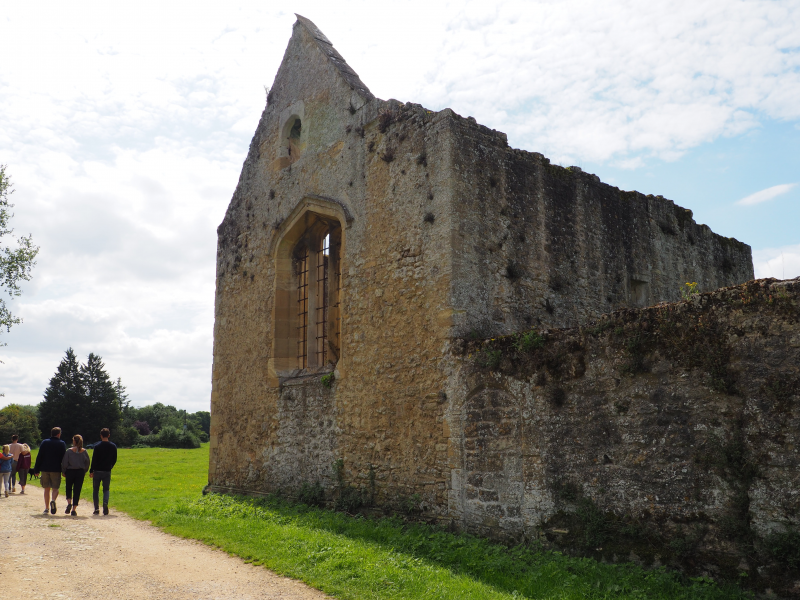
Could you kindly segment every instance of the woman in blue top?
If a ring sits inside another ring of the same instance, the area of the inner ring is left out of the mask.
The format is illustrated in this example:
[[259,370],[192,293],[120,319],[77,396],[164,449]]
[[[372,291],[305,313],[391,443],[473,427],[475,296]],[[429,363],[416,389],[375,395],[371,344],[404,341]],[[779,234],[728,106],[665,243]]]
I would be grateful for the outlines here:
[[10,484],[10,480],[12,469],[13,457],[10,451],[10,445],[3,445],[2,450],[2,455],[0,455],[0,485],[1,483],[0,491],[4,492],[7,498],[9,494]]

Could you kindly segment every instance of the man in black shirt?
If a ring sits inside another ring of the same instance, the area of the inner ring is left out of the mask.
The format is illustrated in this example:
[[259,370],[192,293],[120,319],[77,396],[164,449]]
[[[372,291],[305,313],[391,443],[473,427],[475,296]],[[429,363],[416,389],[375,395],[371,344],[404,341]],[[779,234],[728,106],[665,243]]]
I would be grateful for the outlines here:
[[60,427],[54,427],[51,431],[51,437],[41,443],[32,472],[36,475],[41,473],[41,485],[44,491],[44,498],[45,506],[44,515],[48,512],[55,514],[57,509],[55,502],[59,493],[62,471],[61,463],[67,449],[65,442],[60,439],[61,433]]
[[101,442],[94,447],[92,460],[90,470],[90,476],[93,480],[93,487],[94,515],[99,515],[99,492],[101,481],[103,485],[103,514],[108,516],[109,491],[110,485],[111,471],[117,460],[117,446],[109,441],[111,431],[107,428],[103,428],[100,433],[101,437]]

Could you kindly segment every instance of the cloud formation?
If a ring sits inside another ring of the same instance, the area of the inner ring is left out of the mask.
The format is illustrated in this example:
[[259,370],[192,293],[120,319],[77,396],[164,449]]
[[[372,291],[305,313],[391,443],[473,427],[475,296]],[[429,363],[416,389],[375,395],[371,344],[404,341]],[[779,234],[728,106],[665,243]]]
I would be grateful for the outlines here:
[[754,269],[756,278],[764,278],[773,277],[777,279],[783,279],[792,278],[800,276],[800,244],[795,245],[791,245],[780,248],[770,248],[753,251],[753,255]]
[[747,206],[759,204],[771,200],[792,190],[798,184],[794,183],[787,184],[782,184],[770,187],[745,197],[736,202],[737,205]]
[[758,125],[760,118],[793,119],[800,118],[800,52],[800,7],[797,3],[682,1],[668,3],[618,2],[466,2],[454,10],[440,48],[418,94],[437,106],[445,99],[482,122],[509,133],[510,143],[551,154],[561,160],[617,161],[620,165],[635,153],[672,160],[690,148],[722,136],[737,135]]
[[[19,234],[32,233],[41,250],[34,278],[11,307],[26,321],[3,338],[0,384],[6,395],[0,402],[37,403],[65,350],[71,345],[82,358],[92,351],[103,356],[111,376],[121,376],[135,405],[160,401],[195,410],[207,408],[210,394],[216,229],[224,214],[265,101],[263,86],[271,84],[291,33],[295,10],[315,21],[377,96],[421,103],[434,110],[448,107],[508,133],[512,145],[542,152],[558,162],[604,161],[635,170],[654,159],[673,160],[690,148],[757,128],[763,119],[800,120],[800,6],[795,2],[682,0],[666,5],[621,0],[603,3],[585,1],[413,2],[390,6],[355,0],[344,7],[326,2],[298,0],[291,9],[255,1],[236,6],[144,0],[135,4],[45,2],[7,5],[0,19],[0,55],[6,57],[0,77],[0,163],[7,163],[17,189],[15,225]],[[775,257],[767,254],[760,262],[773,269]]]

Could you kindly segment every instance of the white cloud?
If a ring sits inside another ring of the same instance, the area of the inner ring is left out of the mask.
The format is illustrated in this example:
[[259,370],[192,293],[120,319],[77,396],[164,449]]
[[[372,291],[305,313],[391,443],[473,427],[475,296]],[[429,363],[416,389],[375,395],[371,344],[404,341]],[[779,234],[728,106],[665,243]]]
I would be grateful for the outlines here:
[[761,118],[797,119],[800,115],[800,61],[797,49],[800,44],[800,7],[797,3],[689,1],[665,3],[618,2],[600,3],[586,1],[568,2],[499,2],[487,7],[481,0],[454,7],[449,27],[415,95],[439,109],[446,101],[458,112],[475,116],[480,121],[510,134],[510,143],[534,150],[549,147],[560,163],[578,158],[594,161],[621,159],[635,152],[664,158],[724,135],[735,135],[756,126]]
[[[256,1],[238,5],[144,0],[135,4],[90,2],[73,5],[49,1],[5,5],[0,21],[0,55],[6,57],[0,77],[0,163],[7,163],[16,185],[16,232],[31,233],[42,248],[33,279],[12,306],[26,321],[3,337],[2,402],[37,402],[65,349],[71,345],[83,359],[91,351],[102,355],[112,376],[122,376],[135,403],[161,401],[196,409],[209,405],[216,231],[229,201],[265,100],[263,86],[271,84],[289,38],[296,11],[314,20],[377,96],[419,102],[434,110],[448,107],[508,133],[512,145],[543,152],[560,165],[604,160],[628,168],[641,167],[651,155],[673,161],[698,144],[754,129],[762,119],[800,119],[800,6],[796,1],[680,0],[664,5],[623,0],[601,3],[587,1],[411,2],[391,6],[356,0],[343,6],[317,0],[297,0],[290,9]],[[776,267],[771,254],[763,264]]]
[[[102,356],[112,377],[122,377],[136,405],[159,401],[197,410],[207,409],[210,387],[216,231],[238,176],[239,162],[215,155],[198,155],[196,149],[164,139],[143,152],[112,147],[102,160],[76,160],[65,150],[46,151],[41,161],[29,160],[14,172],[17,232],[32,232],[41,249],[33,280],[25,286],[23,296],[12,303],[12,310],[25,320],[2,338],[10,344],[3,351],[3,402],[37,403],[66,348],[73,347],[83,360],[90,351]],[[20,155],[36,152],[33,144],[21,146]]]
[[791,183],[789,184],[782,184],[770,187],[745,197],[736,202],[736,204],[746,206],[758,204],[771,200],[779,196],[787,193],[796,187],[797,183]]
[[753,251],[753,257],[754,269],[756,278],[764,278],[773,277],[779,279],[791,279],[796,277],[800,277],[800,244],[795,245],[791,245],[780,248],[771,248],[756,250]]

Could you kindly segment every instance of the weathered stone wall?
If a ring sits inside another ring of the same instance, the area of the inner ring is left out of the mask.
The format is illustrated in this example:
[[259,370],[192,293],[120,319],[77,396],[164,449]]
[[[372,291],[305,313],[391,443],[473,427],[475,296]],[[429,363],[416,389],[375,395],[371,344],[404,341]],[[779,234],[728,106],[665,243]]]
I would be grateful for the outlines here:
[[575,167],[565,168],[552,164],[543,155],[509,148],[504,135],[488,129],[451,113],[447,124],[456,143],[453,152],[453,184],[455,193],[453,292],[454,309],[463,311],[457,323],[457,335],[467,335],[473,331],[486,336],[515,332],[530,326],[571,327],[621,307],[641,307],[679,299],[682,284],[697,281],[699,291],[708,291],[754,279],[750,247],[734,239],[721,237],[693,220],[691,212],[662,197],[622,191]]
[[446,512],[465,528],[486,535],[529,539],[544,535],[555,545],[616,560],[632,557],[735,578],[747,572],[749,584],[789,591],[800,574],[785,567],[800,554],[800,281],[761,280],[696,296],[690,300],[643,309],[618,311],[584,327],[464,343],[449,379],[447,420],[452,434],[450,501]]
[[[298,22],[252,143],[237,188],[219,232],[209,481],[218,488],[267,492],[296,490],[304,483],[331,484],[333,460],[344,457],[347,480],[364,476],[372,463],[385,465],[378,477],[389,486],[437,490],[442,503],[445,498],[446,437],[432,434],[432,422],[441,430],[442,359],[451,325],[448,297],[450,286],[450,247],[444,242],[449,236],[449,153],[436,115],[419,107],[374,99],[341,60],[330,60],[335,51],[302,22]],[[285,232],[287,218],[305,201],[342,208],[341,358],[336,364],[303,371],[277,368],[272,354],[276,332],[276,242]],[[302,135],[286,149],[282,132],[287,114],[302,116]],[[320,377],[335,367],[332,390],[320,384]]]
[[[478,369],[460,336],[582,323],[614,308],[675,298],[684,280],[698,281],[703,289],[751,278],[750,247],[715,235],[667,200],[620,192],[588,175],[551,166],[542,156],[509,149],[504,136],[445,110],[435,114],[417,105],[375,99],[325,37],[308,21],[299,17],[224,220],[219,227],[209,480],[213,490],[297,494],[305,485],[321,484],[330,502],[355,489],[377,507],[421,509],[424,518],[452,522],[487,535],[517,538],[537,535],[542,521],[569,517],[591,492],[598,494],[597,506],[623,498],[633,518],[644,519],[645,496],[653,495],[651,515],[672,515],[675,500],[658,481],[671,472],[651,447],[650,427],[666,427],[672,435],[688,410],[692,425],[726,406],[735,413],[736,398],[718,391],[708,395],[696,365],[669,358],[656,363],[650,354],[629,368],[631,377],[614,374],[624,344],[630,342],[626,322],[588,338],[585,330],[549,333],[543,351],[523,365],[504,350]],[[285,251],[308,219],[317,213],[341,229],[340,343],[337,361],[300,370],[286,351],[291,347],[292,257]],[[594,448],[602,440],[620,440],[626,451],[604,451],[597,466]],[[704,311],[692,304],[625,313],[635,320],[654,311]],[[732,394],[728,371],[710,367],[716,387]],[[664,438],[670,453],[689,456],[677,438]],[[740,347],[724,337],[714,338],[713,348]],[[647,418],[647,406],[669,406]],[[696,484],[704,490],[717,481],[708,478]],[[610,403],[622,409],[603,417]],[[713,497],[723,507],[724,488]],[[653,342],[642,333],[641,348]],[[684,471],[673,472],[681,486]]]

